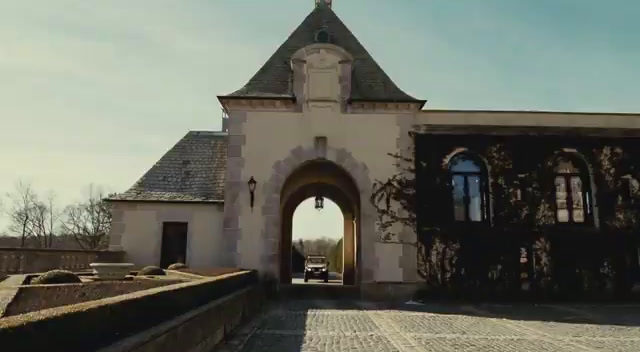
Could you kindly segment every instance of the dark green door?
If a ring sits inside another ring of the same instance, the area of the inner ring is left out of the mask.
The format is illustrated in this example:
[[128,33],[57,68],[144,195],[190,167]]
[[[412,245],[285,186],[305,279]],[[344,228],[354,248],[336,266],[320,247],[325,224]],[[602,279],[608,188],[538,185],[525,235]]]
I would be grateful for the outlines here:
[[160,262],[161,268],[166,268],[170,265],[176,263],[182,263],[186,264],[187,232],[188,228],[188,223],[184,222],[164,222],[163,226],[161,256]]

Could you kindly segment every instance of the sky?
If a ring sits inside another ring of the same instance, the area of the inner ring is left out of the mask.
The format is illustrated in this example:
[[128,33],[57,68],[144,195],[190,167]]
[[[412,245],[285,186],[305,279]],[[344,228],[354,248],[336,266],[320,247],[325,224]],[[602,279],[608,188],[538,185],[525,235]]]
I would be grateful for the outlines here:
[[[135,0],[88,1],[84,0],[0,0],[0,194],[12,191],[17,180],[28,182],[41,193],[54,191],[61,205],[81,199],[90,182],[110,191],[125,191],[189,130],[219,130],[221,112],[216,96],[240,89],[313,8],[315,0]],[[332,7],[399,87],[416,97],[428,100],[427,108],[442,109],[551,110],[609,112],[640,112],[640,43],[640,1],[620,0],[540,0],[532,1],[494,0],[409,0],[383,1],[335,0]],[[309,219],[318,215],[311,207]],[[7,222],[0,220],[0,231]]]
[[343,215],[338,205],[328,198],[324,198],[323,205],[323,209],[319,210],[315,209],[315,198],[310,198],[300,203],[296,209],[293,216],[292,227],[292,242],[295,243],[300,239],[312,239],[325,237],[337,240],[343,238],[344,226],[344,220]]

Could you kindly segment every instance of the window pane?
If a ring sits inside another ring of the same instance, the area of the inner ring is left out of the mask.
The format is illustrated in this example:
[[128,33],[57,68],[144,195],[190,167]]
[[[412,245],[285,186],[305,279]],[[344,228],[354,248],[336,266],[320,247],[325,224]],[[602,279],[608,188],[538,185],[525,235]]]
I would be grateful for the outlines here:
[[557,173],[576,173],[580,172],[579,167],[578,169],[572,161],[572,160],[562,157],[560,157],[556,162],[556,164],[554,170]]
[[584,222],[584,206],[583,202],[582,181],[579,176],[572,176],[570,180],[572,198],[572,202],[573,218],[574,222]]
[[454,175],[452,179],[452,183],[453,189],[452,193],[453,197],[454,217],[456,221],[466,221],[465,215],[464,192],[464,176],[458,175]]
[[470,199],[469,206],[469,215],[471,221],[482,221],[482,204],[481,200],[482,198],[480,177],[476,176],[470,176],[466,179],[468,180],[469,194]]
[[450,163],[450,167],[451,171],[456,172],[481,172],[481,168],[475,160],[469,158],[467,155],[462,154],[456,156],[452,159]]
[[556,203],[557,215],[558,222],[569,222],[569,213],[567,207],[567,198],[566,185],[565,178],[561,176],[557,176],[555,179],[556,199]]
[[558,209],[557,214],[558,222],[560,222],[565,223],[569,221],[568,214],[569,214],[567,209]]

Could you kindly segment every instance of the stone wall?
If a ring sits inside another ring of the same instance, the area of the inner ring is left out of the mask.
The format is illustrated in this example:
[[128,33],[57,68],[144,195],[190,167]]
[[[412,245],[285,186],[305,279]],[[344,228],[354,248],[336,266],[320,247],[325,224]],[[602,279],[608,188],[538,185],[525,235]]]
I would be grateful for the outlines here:
[[259,286],[257,271],[244,271],[226,275],[156,288],[93,301],[47,309],[0,319],[0,341],[13,352],[50,350],[52,346],[61,351],[94,351],[102,349],[106,351],[190,351],[199,346],[212,346],[223,336],[237,326],[241,319],[257,311],[262,304],[262,291]]
[[112,202],[112,225],[110,235],[110,250],[122,250],[126,253],[125,260],[138,266],[160,265],[164,222],[182,222],[187,223],[187,235],[186,264],[192,268],[206,268],[226,266],[222,259],[228,251],[221,244],[223,204],[207,204],[146,202]]
[[[387,179],[397,172],[394,159],[387,154],[394,153],[410,144],[411,140],[408,133],[413,123],[414,111],[398,111],[397,109],[343,112],[338,103],[325,108],[305,108],[300,112],[282,107],[263,106],[254,108],[246,106],[230,107],[228,160],[225,193],[225,211],[223,245],[227,254],[223,265],[250,268],[279,275],[278,262],[282,220],[279,214],[282,186],[293,172],[310,161],[321,160],[331,162],[345,170],[353,180],[360,193],[361,212],[357,216],[360,220],[357,268],[360,282],[392,281],[404,282],[417,280],[415,273],[416,254],[408,245],[406,249],[398,242],[415,240],[415,234],[403,232],[403,237],[390,244],[381,242],[382,233],[376,227],[377,214],[369,201],[374,181]],[[247,182],[252,176],[257,182],[254,207],[250,207],[250,196]],[[321,149],[316,146],[317,137],[322,137],[326,142]],[[263,131],[288,131],[284,134],[270,134]]]
[[8,274],[31,273],[42,272],[55,269],[62,269],[74,271],[89,269],[89,264],[95,262],[122,262],[124,258],[124,252],[118,251],[67,250],[51,249],[16,248],[0,248],[0,273],[4,272]]
[[263,290],[257,285],[241,290],[186,313],[176,318],[133,336],[101,350],[98,352],[137,352],[210,351],[220,343],[245,320],[258,313],[264,300]]

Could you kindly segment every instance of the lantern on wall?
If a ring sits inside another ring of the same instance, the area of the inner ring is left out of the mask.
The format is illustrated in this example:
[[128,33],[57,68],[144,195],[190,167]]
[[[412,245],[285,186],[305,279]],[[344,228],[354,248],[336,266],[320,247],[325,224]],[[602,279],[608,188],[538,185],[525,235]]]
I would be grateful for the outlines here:
[[318,195],[315,199],[315,209],[318,210],[318,211],[323,209],[324,203],[324,199],[322,196]]
[[254,204],[254,200],[255,198],[254,194],[257,183],[253,176],[251,176],[248,182],[248,184],[250,195],[250,206],[253,211]]

